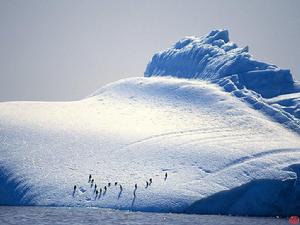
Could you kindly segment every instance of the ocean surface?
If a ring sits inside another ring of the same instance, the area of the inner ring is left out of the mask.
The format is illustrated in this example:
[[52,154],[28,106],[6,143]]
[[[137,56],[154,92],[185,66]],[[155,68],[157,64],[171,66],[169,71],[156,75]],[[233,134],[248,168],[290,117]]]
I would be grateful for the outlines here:
[[166,213],[148,213],[124,211],[107,209],[93,208],[68,208],[46,207],[20,207],[0,206],[0,225],[13,224],[31,225],[40,224],[60,224],[64,225],[75,224],[108,224],[115,225],[113,224],[132,225],[152,225],[156,224],[177,225],[181,224],[188,225],[195,225],[199,224],[204,225],[223,225],[227,224],[246,225],[250,224],[261,225],[265,225],[270,224],[274,225],[285,224],[289,224],[288,219],[270,218],[238,217],[230,216],[206,215],[194,215]]

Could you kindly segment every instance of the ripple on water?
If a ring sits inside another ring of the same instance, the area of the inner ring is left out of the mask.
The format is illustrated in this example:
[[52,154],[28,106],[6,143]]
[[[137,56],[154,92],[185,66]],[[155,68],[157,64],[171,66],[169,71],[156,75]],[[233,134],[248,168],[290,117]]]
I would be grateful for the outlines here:
[[214,215],[191,215],[183,214],[161,213],[149,213],[124,211],[107,209],[93,208],[86,208],[42,207],[23,207],[1,206],[0,209],[0,224],[19,224],[26,225],[39,224],[48,225],[58,224],[62,225],[77,224],[108,224],[112,225],[116,224],[129,225],[152,225],[156,224],[175,225],[190,225],[188,224],[194,225],[198,224],[205,225],[226,225],[230,224],[245,225],[252,224],[259,225],[274,224],[272,225],[288,224],[287,219],[265,218],[243,217],[222,216]]

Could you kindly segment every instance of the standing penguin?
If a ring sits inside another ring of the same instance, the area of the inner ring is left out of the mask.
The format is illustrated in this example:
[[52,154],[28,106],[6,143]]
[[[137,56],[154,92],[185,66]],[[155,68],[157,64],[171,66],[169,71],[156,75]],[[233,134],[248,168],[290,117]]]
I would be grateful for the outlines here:
[[91,182],[91,189],[93,187],[94,179],[92,179]]
[[112,186],[111,185],[110,181],[108,184],[108,187]]
[[90,173],[88,183],[92,182],[91,181],[92,175]]
[[74,197],[77,187],[78,186],[74,185],[73,192],[72,196]]
[[102,192],[102,188],[100,188],[99,193],[98,200],[101,196]]
[[107,188],[105,185],[104,188],[103,196],[106,194]]
[[97,187],[96,183],[94,187],[94,192],[96,192]]
[[115,186],[117,186],[118,182],[115,182]]
[[168,176],[167,172],[166,171],[164,180],[166,180]]
[[135,199],[136,196],[137,184],[135,184],[135,188],[133,194]]
[[149,181],[149,185],[153,184],[152,183],[152,178],[150,178]]
[[118,195],[118,199],[120,199],[123,189],[122,185],[120,184],[119,186],[120,190]]
[[98,190],[96,190],[96,194],[95,199],[97,199],[98,195]]
[[146,182],[146,184],[145,188],[148,188],[149,184],[147,180]]

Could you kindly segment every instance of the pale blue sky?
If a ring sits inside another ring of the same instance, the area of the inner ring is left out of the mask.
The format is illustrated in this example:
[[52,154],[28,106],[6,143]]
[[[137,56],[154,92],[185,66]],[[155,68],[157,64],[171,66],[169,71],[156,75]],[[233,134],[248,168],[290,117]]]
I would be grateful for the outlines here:
[[148,62],[154,53],[169,46],[182,37],[189,35],[203,35],[217,28],[224,28],[229,29],[231,40],[235,42],[240,46],[248,45],[255,58],[275,64],[283,68],[290,68],[296,79],[300,81],[300,48],[298,43],[300,35],[300,0],[253,0],[249,1],[237,0],[224,1],[208,0],[204,1],[196,0],[155,0],[147,1],[137,0],[103,1],[49,0],[30,0],[24,1],[0,0],[0,101],[23,100],[75,100],[83,98],[105,84],[122,78],[134,76],[142,76]]

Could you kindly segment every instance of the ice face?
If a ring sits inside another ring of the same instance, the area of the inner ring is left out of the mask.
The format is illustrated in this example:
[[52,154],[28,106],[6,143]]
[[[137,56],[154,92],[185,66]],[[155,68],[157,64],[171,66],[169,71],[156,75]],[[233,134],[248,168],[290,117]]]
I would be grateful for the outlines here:
[[277,66],[255,60],[249,53],[248,47],[240,48],[234,43],[230,42],[227,30],[215,30],[205,36],[199,38],[195,37],[187,37],[177,42],[170,48],[155,54],[152,58],[147,67],[145,72],[145,76],[173,76],[183,78],[194,78],[210,80],[214,81],[226,77],[237,75],[242,83],[249,89],[256,91],[264,97],[270,98],[281,94],[285,94],[293,91],[293,78],[289,70],[284,70],[277,67]]

